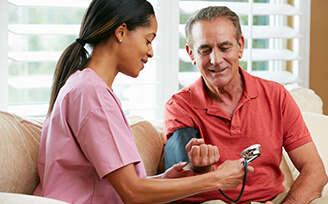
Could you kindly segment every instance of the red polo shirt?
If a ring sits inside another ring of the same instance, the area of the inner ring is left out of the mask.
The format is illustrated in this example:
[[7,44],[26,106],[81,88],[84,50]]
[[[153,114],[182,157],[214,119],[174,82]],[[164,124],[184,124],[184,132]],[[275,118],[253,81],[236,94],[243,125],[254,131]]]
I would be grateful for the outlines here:
[[[297,105],[287,90],[280,84],[255,77],[240,68],[240,72],[244,80],[244,91],[232,118],[229,117],[220,107],[217,103],[210,99],[205,90],[205,85],[202,76],[191,85],[182,89],[171,97],[165,105],[164,120],[164,131],[167,138],[169,138],[175,130],[185,127],[192,127],[200,131],[201,137],[205,139],[205,143],[215,145],[219,148],[220,155],[220,159],[216,166],[220,165],[226,160],[235,160],[240,158],[241,151],[251,145],[258,144],[262,145],[261,156],[254,161],[251,165],[255,168],[255,172],[247,175],[247,180],[244,192],[239,203],[245,203],[251,201],[266,201],[280,193],[284,190],[283,182],[285,177],[279,167],[282,157],[282,146],[288,152],[300,146],[312,141],[310,134],[304,122],[300,111]],[[208,200],[219,199],[227,201],[218,191],[211,191],[188,198],[183,201],[187,201],[197,203]],[[240,184],[239,188],[225,191],[226,195],[233,199],[237,198],[239,194],[241,186]]]

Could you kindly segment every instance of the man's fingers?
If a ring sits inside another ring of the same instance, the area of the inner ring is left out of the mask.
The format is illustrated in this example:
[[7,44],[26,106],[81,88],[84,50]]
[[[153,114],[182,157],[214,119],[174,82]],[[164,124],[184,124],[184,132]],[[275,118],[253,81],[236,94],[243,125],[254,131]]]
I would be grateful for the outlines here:
[[188,154],[189,154],[189,158],[199,158],[200,152],[200,147],[198,146],[192,146],[191,149]]
[[209,145],[202,144],[198,147],[200,147],[200,155],[198,155],[202,158],[207,158],[209,154],[208,155],[209,151]]
[[218,148],[215,146],[211,146],[209,149],[209,153],[208,154],[210,159],[211,157],[211,161],[213,164],[218,162],[220,157]]
[[194,145],[198,146],[202,144],[204,144],[204,140],[202,139],[192,138],[188,143],[185,148],[186,148],[186,151],[189,152],[193,146],[196,146]]
[[192,146],[190,151],[188,153],[189,158],[192,165],[197,166],[208,166],[218,162],[218,161],[220,157],[218,148],[215,146],[202,144],[198,146]]

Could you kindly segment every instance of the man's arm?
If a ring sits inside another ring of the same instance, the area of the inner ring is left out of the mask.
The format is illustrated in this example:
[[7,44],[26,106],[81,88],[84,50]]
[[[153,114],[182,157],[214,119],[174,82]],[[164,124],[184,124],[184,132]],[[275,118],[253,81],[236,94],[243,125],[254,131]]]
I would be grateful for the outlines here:
[[209,172],[213,170],[213,164],[217,163],[218,162],[220,157],[218,148],[216,146],[208,145],[210,144],[205,144],[203,139],[200,139],[192,138],[186,146],[186,151],[188,155],[190,162],[191,169],[195,172],[199,174],[205,173]]
[[300,174],[293,184],[285,200],[284,204],[308,203],[317,198],[321,196],[321,192],[323,188],[327,182],[327,177],[323,163],[321,159],[313,142],[310,142],[297,148],[289,152],[289,156],[297,169],[300,173]]
[[201,138],[198,130],[190,127],[186,127],[176,130],[168,140],[164,150],[164,164],[166,169],[170,168],[173,165],[182,161],[185,162],[190,162],[190,168],[197,173],[204,173],[212,171],[212,165],[218,162],[219,158],[219,152],[217,146],[208,145],[204,144],[204,140],[199,138]]

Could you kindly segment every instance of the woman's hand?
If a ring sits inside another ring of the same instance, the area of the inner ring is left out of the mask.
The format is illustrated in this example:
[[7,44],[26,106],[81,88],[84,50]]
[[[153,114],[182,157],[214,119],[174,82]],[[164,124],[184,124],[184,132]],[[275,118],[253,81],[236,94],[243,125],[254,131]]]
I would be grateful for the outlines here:
[[184,169],[188,164],[188,162],[181,162],[177,164],[168,169],[162,174],[161,178],[164,179],[168,179],[177,178],[193,176],[196,174],[191,170],[189,169]]
[[[219,178],[220,182],[220,187],[218,187],[222,190],[231,189],[236,188],[242,183],[244,175],[244,165],[242,164],[243,158],[240,158],[242,159],[232,161],[228,160],[216,168],[215,172]],[[254,168],[250,166],[247,167],[247,172],[251,173],[254,172]]]

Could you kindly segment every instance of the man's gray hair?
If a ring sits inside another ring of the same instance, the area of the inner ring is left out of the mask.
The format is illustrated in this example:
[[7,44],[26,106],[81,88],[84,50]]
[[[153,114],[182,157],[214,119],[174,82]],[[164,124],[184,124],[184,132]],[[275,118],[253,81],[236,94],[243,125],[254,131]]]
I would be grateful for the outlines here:
[[199,21],[211,21],[219,17],[230,19],[233,24],[235,28],[235,37],[237,41],[238,42],[242,34],[241,29],[240,23],[238,15],[227,7],[223,6],[209,6],[198,11],[192,16],[188,19],[185,25],[185,27],[186,39],[188,44],[192,49],[193,43],[192,32],[192,28],[195,23]]

